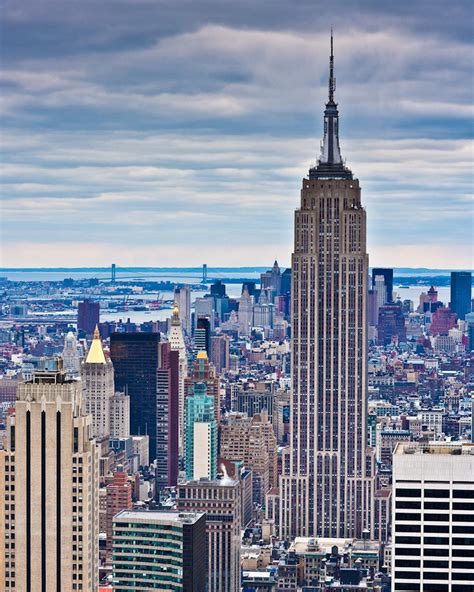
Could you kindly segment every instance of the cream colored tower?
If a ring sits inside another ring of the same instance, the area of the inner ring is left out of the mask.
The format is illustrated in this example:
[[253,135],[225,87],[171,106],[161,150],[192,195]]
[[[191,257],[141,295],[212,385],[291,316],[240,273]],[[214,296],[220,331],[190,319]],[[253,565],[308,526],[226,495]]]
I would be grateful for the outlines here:
[[169,341],[172,350],[178,351],[179,355],[179,383],[178,387],[179,403],[179,448],[182,453],[184,445],[185,417],[185,380],[188,371],[186,349],[182,325],[179,314],[179,309],[176,304],[173,309],[173,314],[170,322]]
[[15,414],[8,419],[6,449],[4,455],[5,467],[3,488],[5,492],[5,536],[2,554],[6,568],[6,589],[18,592],[70,592],[77,590],[91,592],[97,589],[98,575],[98,453],[91,435],[91,419],[83,413],[81,383],[69,379],[59,366],[55,370],[36,372],[31,382],[21,384],[18,389]]
[[111,435],[111,400],[114,395],[114,371],[112,363],[110,359],[105,357],[99,332],[98,327],[96,327],[91,345],[85,362],[82,364],[81,373],[83,383],[86,412],[92,416],[92,436],[98,439]]
[[292,261],[292,386],[290,446],[283,459],[283,475],[281,481],[280,533],[283,537],[306,536],[339,537],[359,537],[367,526],[372,531],[374,480],[374,457],[366,442],[367,294],[368,258],[366,247],[366,214],[361,204],[359,182],[345,166],[340,155],[338,131],[338,112],[334,97],[332,37],[328,101],[324,115],[324,137],[320,160],[303,181],[300,207],[295,214],[295,245]]

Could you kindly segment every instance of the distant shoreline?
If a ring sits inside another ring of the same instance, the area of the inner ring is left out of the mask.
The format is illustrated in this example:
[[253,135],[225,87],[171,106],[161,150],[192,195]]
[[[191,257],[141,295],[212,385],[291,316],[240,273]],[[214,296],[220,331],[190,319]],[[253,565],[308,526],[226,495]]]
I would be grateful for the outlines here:
[[[33,272],[37,273],[60,272],[110,272],[111,266],[105,267],[29,267],[25,268],[14,267],[10,268],[4,267],[0,267],[0,273],[9,273]],[[202,271],[202,266],[196,267],[139,267],[117,266],[115,271],[154,272],[165,272],[163,273],[177,272]],[[404,273],[421,274],[419,273],[434,275],[438,274],[443,275],[451,273],[453,271],[474,271],[470,269],[447,269],[423,268],[393,267],[394,273]],[[221,272],[255,272],[264,271],[272,267],[270,266],[253,266],[231,267],[207,267],[208,272],[216,271]],[[285,269],[285,265],[280,268]]]

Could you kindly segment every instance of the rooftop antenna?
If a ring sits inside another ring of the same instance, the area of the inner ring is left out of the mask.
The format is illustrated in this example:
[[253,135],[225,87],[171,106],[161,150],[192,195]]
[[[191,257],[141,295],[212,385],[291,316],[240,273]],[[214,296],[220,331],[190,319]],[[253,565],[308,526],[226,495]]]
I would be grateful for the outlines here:
[[333,29],[331,26],[331,39],[330,44],[331,46],[329,76],[329,102],[334,102],[334,94],[336,87],[336,81],[334,75],[334,63],[333,40]]

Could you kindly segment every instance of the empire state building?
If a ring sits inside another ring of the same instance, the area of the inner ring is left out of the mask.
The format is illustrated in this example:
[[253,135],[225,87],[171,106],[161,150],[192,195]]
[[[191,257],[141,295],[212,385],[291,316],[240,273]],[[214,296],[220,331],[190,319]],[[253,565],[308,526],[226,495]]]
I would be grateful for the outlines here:
[[339,113],[334,97],[335,88],[333,44],[332,34],[329,79],[329,97],[324,114],[324,137],[319,161],[302,183],[300,208],[295,211],[294,250],[292,257],[292,302],[291,306],[292,330],[292,383],[290,445],[284,453],[280,495],[280,536],[290,538],[297,536],[345,537],[360,537],[364,529],[373,530],[375,466],[373,452],[367,445],[367,295],[368,259],[366,248],[366,213],[361,204],[361,192],[358,181],[342,160],[339,144]]

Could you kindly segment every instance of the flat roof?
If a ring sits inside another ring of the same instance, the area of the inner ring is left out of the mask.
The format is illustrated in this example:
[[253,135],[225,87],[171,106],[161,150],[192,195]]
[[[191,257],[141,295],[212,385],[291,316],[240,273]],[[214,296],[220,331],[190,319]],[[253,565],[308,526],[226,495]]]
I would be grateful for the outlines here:
[[399,442],[395,448],[394,454],[399,455],[405,454],[410,455],[430,454],[435,455],[474,455],[474,443],[456,441],[454,442],[431,442],[427,443],[405,442]]
[[156,510],[123,510],[116,515],[113,520],[115,522],[125,522],[129,521],[143,523],[163,523],[167,522],[184,524],[185,523],[195,524],[201,517],[206,515],[204,513],[190,512],[176,512]]
[[210,480],[206,478],[202,478],[198,480],[191,480],[182,482],[178,484],[178,487],[182,486],[203,487],[221,487],[225,486],[230,487],[234,487],[239,484],[239,482],[228,477],[223,477],[225,478],[214,480]]

